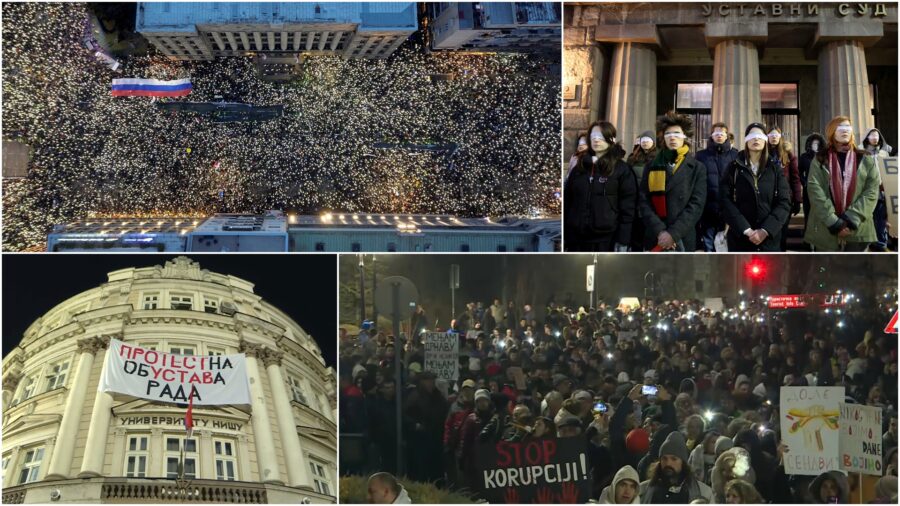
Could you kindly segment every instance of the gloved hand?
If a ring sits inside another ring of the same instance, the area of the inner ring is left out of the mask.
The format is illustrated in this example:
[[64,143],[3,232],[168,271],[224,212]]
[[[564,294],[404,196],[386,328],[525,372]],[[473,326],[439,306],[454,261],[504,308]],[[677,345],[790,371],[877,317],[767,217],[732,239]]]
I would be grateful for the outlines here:
[[793,202],[791,206],[791,216],[795,216],[799,214],[801,210],[801,203],[799,202]]
[[829,232],[833,234],[833,235],[837,235],[840,231],[847,227],[847,224],[844,220],[839,218],[834,224],[828,227]]

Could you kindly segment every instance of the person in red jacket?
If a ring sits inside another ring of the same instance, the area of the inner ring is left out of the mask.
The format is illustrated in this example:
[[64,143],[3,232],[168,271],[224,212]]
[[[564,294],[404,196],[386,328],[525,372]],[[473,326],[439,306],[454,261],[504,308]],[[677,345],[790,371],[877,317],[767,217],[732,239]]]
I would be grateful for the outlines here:
[[475,465],[476,459],[476,448],[478,444],[478,439],[483,429],[495,414],[495,407],[488,390],[480,389],[475,392],[475,410],[466,417],[460,430],[460,441],[457,451],[457,461],[460,467],[461,474],[469,490],[478,490],[478,470]]
[[448,481],[455,489],[464,486],[459,475],[459,463],[457,459],[457,451],[460,445],[461,429],[466,419],[474,410],[474,391],[476,384],[474,380],[468,379],[462,382],[458,396],[451,407],[445,422],[443,439],[445,466]]

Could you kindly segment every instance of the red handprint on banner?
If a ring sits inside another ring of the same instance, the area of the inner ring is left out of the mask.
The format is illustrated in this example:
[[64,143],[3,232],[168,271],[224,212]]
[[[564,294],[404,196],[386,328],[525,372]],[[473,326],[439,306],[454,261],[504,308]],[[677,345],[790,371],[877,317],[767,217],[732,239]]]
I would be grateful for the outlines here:
[[578,503],[578,499],[579,493],[576,484],[572,482],[562,484],[562,492],[560,495],[560,503],[567,504],[574,504]]
[[535,500],[535,504],[550,504],[554,503],[554,495],[551,489],[546,487],[542,487],[538,492]]
[[520,502],[518,493],[515,488],[509,487],[511,488],[507,488],[504,496],[506,504],[517,504]]

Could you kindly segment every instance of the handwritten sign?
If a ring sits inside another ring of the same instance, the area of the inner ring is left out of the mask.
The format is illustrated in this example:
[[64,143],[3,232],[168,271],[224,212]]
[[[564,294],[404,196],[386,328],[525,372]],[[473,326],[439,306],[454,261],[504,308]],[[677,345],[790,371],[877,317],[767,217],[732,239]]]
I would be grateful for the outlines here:
[[424,370],[434,373],[436,377],[445,379],[452,382],[457,380],[459,375],[459,340],[457,334],[430,332],[424,335],[425,357],[425,363]]
[[846,471],[881,476],[882,472],[882,409],[878,407],[840,403],[840,468]]
[[784,458],[785,473],[789,474],[806,475],[818,475],[826,471],[840,470],[839,453],[839,429],[840,407],[845,395],[845,387],[780,387],[780,423],[782,439],[789,449]]

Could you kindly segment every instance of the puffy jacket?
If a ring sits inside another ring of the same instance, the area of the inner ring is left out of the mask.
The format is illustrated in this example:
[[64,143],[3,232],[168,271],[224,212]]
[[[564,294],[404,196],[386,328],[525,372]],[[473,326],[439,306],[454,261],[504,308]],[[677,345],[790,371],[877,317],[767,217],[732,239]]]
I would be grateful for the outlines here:
[[[789,190],[784,176],[771,158],[765,166],[759,169],[757,176],[754,176],[742,152],[728,169],[723,177],[720,203],[726,223],[729,225],[728,238],[729,251],[780,251],[780,232],[790,215]],[[759,245],[754,245],[743,232],[747,229],[765,229],[769,236]]]
[[718,144],[710,138],[705,149],[696,154],[696,160],[706,166],[707,176],[707,199],[702,219],[705,223],[716,224],[721,220],[719,207],[720,191],[720,182],[725,172],[738,155],[739,151],[732,147],[730,140],[726,140],[723,144]]
[[445,450],[454,454],[460,442],[461,428],[464,421],[473,410],[472,408],[461,405],[458,401],[454,402],[448,415],[445,421],[444,428],[443,441]]
[[[686,155],[677,171],[673,175],[671,169],[667,168],[666,187],[666,198],[667,216],[664,222],[654,211],[650,198],[648,170],[655,167],[662,166],[666,163],[659,154],[656,159],[645,167],[640,186],[639,208],[646,227],[644,242],[645,248],[649,250],[657,245],[657,236],[667,230],[676,242],[682,242],[686,251],[694,252],[696,240],[695,227],[703,213],[707,196],[707,182],[705,166],[690,155]],[[660,153],[669,150],[663,149]]]
[[[811,166],[807,188],[811,204],[810,215],[804,238],[809,243],[821,251],[837,251],[839,247],[838,236],[829,230],[839,219],[835,212],[830,183],[831,174],[827,159],[823,157],[814,160]],[[878,197],[880,181],[880,174],[872,156],[857,152],[857,169],[855,193],[847,198],[850,203],[846,210],[845,214],[853,223],[856,229],[846,238],[846,242],[862,242],[869,243],[877,240],[872,216]]]
[[617,244],[630,245],[632,226],[637,210],[637,181],[631,169],[623,160],[618,160],[610,176],[600,176],[598,168],[594,167],[590,156],[582,156],[581,165],[573,170],[565,184],[564,199],[567,242],[582,243],[600,242]]

